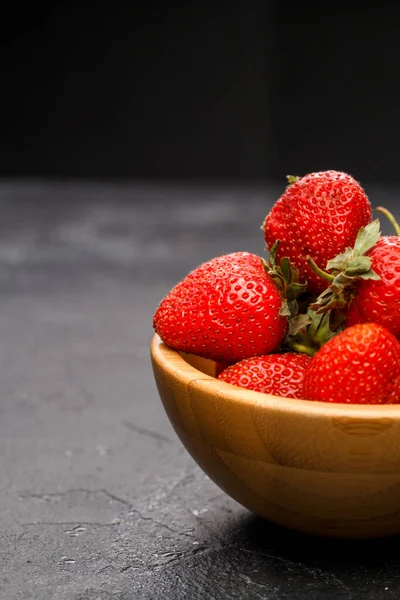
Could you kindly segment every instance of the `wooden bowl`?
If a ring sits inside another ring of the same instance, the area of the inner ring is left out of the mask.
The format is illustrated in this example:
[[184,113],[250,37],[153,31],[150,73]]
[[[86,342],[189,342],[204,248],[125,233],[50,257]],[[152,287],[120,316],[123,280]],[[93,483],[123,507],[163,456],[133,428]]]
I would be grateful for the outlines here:
[[215,379],[215,363],[189,355],[180,354],[163,344],[155,334],[150,345],[153,371],[162,402],[173,427],[184,446],[198,464],[215,483],[240,504],[268,520],[299,531],[325,536],[348,538],[366,538],[386,536],[400,533],[400,405],[370,406],[333,404],[283,398],[242,389]]

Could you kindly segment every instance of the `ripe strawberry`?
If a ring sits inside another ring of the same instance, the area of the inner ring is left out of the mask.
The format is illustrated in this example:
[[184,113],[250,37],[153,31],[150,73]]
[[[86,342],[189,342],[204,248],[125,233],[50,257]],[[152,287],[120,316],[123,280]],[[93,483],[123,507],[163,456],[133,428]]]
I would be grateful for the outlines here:
[[400,238],[395,236],[385,236],[380,238],[376,244],[368,254],[373,270],[379,278],[378,280],[371,279],[361,280],[357,283],[356,294],[347,311],[346,325],[350,326],[357,323],[370,322],[380,323],[395,335],[400,337]]
[[[374,322],[382,325],[395,335],[400,337],[400,236],[381,236],[379,219],[360,229],[353,248],[347,248],[345,252],[329,261],[327,267],[332,272],[322,274],[331,283],[310,307],[318,312],[322,313],[330,309],[340,309],[345,321],[345,326],[351,326],[359,323]],[[377,207],[378,211],[387,215],[393,224],[398,235],[400,235],[400,227],[390,212],[381,207]],[[310,262],[311,268],[316,267]]]
[[229,367],[219,374],[218,379],[237,386],[263,393],[271,394],[279,396],[299,399],[304,398],[304,382],[306,370],[311,359],[310,357],[304,354],[287,353],[285,354],[274,354],[249,358]]
[[310,400],[341,403],[373,404],[386,403],[400,403],[400,343],[387,329],[377,323],[364,323],[347,328],[324,344],[311,360],[306,373],[304,388],[305,397]]
[[269,353],[276,349],[284,338],[287,327],[287,318],[280,315],[283,303],[280,293],[272,278],[266,271],[260,257],[246,252],[237,252],[212,259],[199,266],[173,288],[160,304],[155,313],[153,321],[154,329],[165,343],[176,350],[194,354],[219,362],[232,363],[251,356]]
[[328,272],[320,269],[310,257],[307,262],[312,269],[330,284],[309,307],[319,314],[334,309],[346,309],[351,304],[355,297],[357,288],[362,280],[368,281],[379,280],[377,273],[373,270],[371,258],[368,254],[373,250],[381,236],[380,223],[378,219],[361,228],[357,234],[353,248],[347,247],[344,252],[339,254],[327,263]]
[[353,245],[360,227],[367,225],[372,219],[370,203],[364,191],[356,180],[348,174],[332,170],[330,171],[311,173],[301,178],[289,178],[289,186],[275,204],[263,223],[264,237],[269,250],[280,239],[277,255],[278,259],[288,257],[300,270],[300,280],[308,282],[308,292],[320,293],[327,287],[327,283],[308,267],[307,256],[311,257],[318,267],[325,270],[327,262],[347,247]]

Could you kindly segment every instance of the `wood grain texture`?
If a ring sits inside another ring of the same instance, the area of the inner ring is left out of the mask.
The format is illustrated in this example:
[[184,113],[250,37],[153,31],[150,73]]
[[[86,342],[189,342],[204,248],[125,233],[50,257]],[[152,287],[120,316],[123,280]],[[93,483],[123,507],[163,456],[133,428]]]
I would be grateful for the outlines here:
[[241,389],[214,379],[216,366],[212,362],[176,352],[164,345],[155,334],[151,344],[151,355],[154,375],[162,402],[171,423],[184,446],[207,475],[229,495],[248,509],[271,521],[300,531],[326,536],[349,538],[364,538],[386,536],[400,533],[400,405],[371,406],[332,404],[282,398]]

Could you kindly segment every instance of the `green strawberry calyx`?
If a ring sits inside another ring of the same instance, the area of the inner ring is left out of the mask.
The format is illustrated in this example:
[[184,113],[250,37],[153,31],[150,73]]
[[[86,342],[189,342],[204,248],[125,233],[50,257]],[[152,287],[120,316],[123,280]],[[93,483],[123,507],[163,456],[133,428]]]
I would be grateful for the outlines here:
[[339,333],[339,331],[343,330],[342,321],[333,324],[331,311],[320,314],[310,309],[305,314],[300,314],[289,321],[288,331],[283,345],[286,349],[306,354],[312,356],[329,340]]
[[344,319],[333,319],[333,312],[318,314],[309,308],[311,297],[307,292],[307,283],[301,283],[299,270],[293,262],[287,257],[282,257],[278,263],[277,253],[280,243],[278,239],[269,251],[268,261],[261,257],[265,269],[279,291],[282,299],[282,305],[279,316],[288,318],[288,326],[285,338],[281,347],[281,352],[294,351],[313,356],[321,346],[337,333]]
[[[310,309],[319,314],[334,309],[339,311],[349,305],[355,295],[357,282],[361,279],[380,279],[378,275],[373,271],[370,258],[366,256],[367,252],[373,248],[381,235],[380,223],[377,219],[359,230],[353,248],[349,247],[328,262],[325,271],[318,267],[311,257],[307,256],[307,262],[309,266],[317,275],[325,280],[330,284],[318,297],[314,303],[310,304]],[[330,320],[338,318],[331,316]]]
[[[278,262],[277,255],[280,239],[272,247],[269,252],[268,263],[263,257],[261,259],[265,269],[279,291],[282,299],[282,305],[279,316],[288,318],[288,326],[285,338],[281,346],[281,352],[294,351],[313,356],[321,346],[338,332],[333,328],[331,314],[320,315],[309,309],[310,297],[307,293],[307,284],[300,282],[300,274],[298,268],[292,263],[288,257],[284,257]],[[334,327],[339,328],[340,323],[336,323]]]
[[298,313],[298,297],[305,293],[307,287],[307,283],[301,283],[299,277],[299,270],[287,257],[283,257],[278,263],[276,254],[281,240],[277,240],[269,251],[268,262],[263,258],[261,258],[263,264],[266,271],[273,281],[280,293],[282,300],[282,306],[280,310],[280,317],[294,318]]

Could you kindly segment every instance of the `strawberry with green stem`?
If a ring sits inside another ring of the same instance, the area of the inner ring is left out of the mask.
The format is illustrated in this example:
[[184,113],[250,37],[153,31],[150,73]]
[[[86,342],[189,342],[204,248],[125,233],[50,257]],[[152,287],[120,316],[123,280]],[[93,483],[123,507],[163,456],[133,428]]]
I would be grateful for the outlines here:
[[368,322],[377,322],[384,326],[396,336],[400,337],[400,227],[391,213],[382,207],[376,209],[387,216],[394,226],[396,232],[396,236],[382,236],[368,254],[371,263],[371,267],[378,277],[369,281],[360,281],[357,285],[355,297],[348,305],[346,324],[350,326],[357,323]]
[[[400,227],[392,214],[386,208],[378,207],[377,211],[387,216],[395,228],[397,236],[381,236],[378,219],[360,231],[354,248],[349,249],[328,263],[327,268],[330,273],[319,271],[330,283],[328,287],[311,306],[318,314],[331,309],[331,314],[342,317],[347,327],[358,323],[371,322],[380,323],[396,336],[400,336]],[[312,269],[317,268],[310,259],[309,263]]]
[[310,268],[330,285],[319,296],[316,301],[310,307],[318,312],[322,312],[329,309],[341,309],[347,307],[355,295],[355,284],[359,279],[370,280],[376,280],[380,277],[373,271],[371,260],[367,254],[375,246],[381,235],[379,220],[375,220],[365,227],[361,227],[357,234],[354,247],[348,247],[341,253],[327,262],[326,271],[319,267],[309,255],[307,261]]
[[288,329],[284,340],[281,346],[281,350],[287,352],[296,352],[313,356],[322,345],[338,333],[341,322],[333,323],[330,313],[318,314],[309,308],[311,295],[307,291],[307,284],[300,283],[300,270],[286,257],[282,257],[278,263],[277,256],[280,240],[277,240],[269,253],[268,262],[262,259],[266,270],[273,279],[284,300],[280,314],[288,317]]
[[357,181],[346,173],[332,170],[307,174],[303,177],[288,177],[288,186],[266,217],[262,226],[267,249],[273,248],[276,242],[280,240],[277,256],[278,260],[285,257],[298,268],[301,280],[308,283],[308,293],[320,294],[328,284],[318,271],[310,268],[307,258],[308,255],[320,269],[325,268],[326,263],[345,248],[354,244],[359,229],[369,223],[372,218],[371,207],[367,196]]
[[288,329],[280,348],[283,352],[297,352],[311,356],[329,339],[338,332],[333,328],[328,314],[318,315],[313,311],[308,309],[311,295],[307,293],[307,284],[300,283],[300,270],[286,257],[282,257],[278,263],[277,256],[280,241],[279,239],[269,251],[268,262],[262,259],[266,270],[272,278],[284,299],[280,314],[288,317]]

